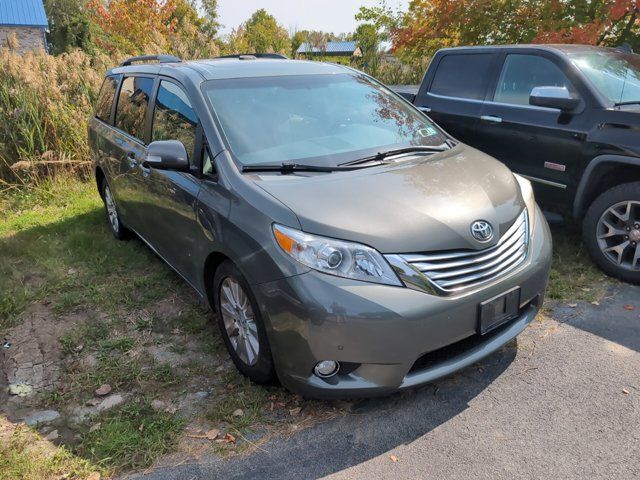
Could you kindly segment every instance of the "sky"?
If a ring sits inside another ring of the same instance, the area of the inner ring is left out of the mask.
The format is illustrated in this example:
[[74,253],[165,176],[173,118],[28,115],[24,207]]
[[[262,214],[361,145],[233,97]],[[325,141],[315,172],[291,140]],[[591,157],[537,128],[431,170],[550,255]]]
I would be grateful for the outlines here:
[[[253,12],[262,8],[275,17],[282,26],[289,31],[296,30],[319,30],[336,33],[346,33],[354,31],[358,22],[353,18],[361,6],[377,6],[381,0],[238,0],[219,0],[218,5],[220,21],[223,25],[221,33],[226,34],[249,18]],[[387,5],[395,10],[399,6],[406,9],[409,0],[388,0]]]

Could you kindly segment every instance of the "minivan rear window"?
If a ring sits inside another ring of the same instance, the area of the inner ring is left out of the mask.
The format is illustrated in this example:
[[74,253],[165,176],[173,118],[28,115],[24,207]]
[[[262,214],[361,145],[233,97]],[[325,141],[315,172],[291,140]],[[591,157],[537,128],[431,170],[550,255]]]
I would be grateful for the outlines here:
[[434,94],[452,97],[481,100],[485,98],[492,58],[493,54],[453,54],[445,55],[439,62],[431,87],[430,92]]
[[110,122],[112,108],[117,86],[117,77],[107,76],[104,81],[97,100],[95,110],[95,116],[99,119],[105,122]]
[[136,138],[142,140],[144,135],[145,121],[154,82],[153,78],[141,77],[128,77],[123,80],[119,95],[118,102],[116,109],[116,127]]

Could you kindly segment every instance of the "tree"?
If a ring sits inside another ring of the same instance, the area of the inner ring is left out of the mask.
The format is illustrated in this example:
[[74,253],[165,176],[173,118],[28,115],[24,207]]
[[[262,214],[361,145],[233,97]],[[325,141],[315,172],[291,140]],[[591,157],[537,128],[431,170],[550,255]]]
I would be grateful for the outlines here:
[[140,53],[151,50],[166,51],[169,35],[173,29],[175,20],[173,16],[178,4],[175,0],[111,0],[104,5],[101,0],[90,0],[88,6],[92,21],[99,27],[101,34],[98,40],[102,47],[111,52]]
[[288,33],[285,29],[278,24],[275,18],[263,9],[259,9],[247,20],[243,26],[246,37],[246,41],[252,53],[282,53],[286,54],[290,52],[291,45]]
[[522,43],[536,42],[583,43],[601,45],[618,45],[625,42],[640,47],[640,0],[412,0],[406,13],[395,17],[382,7],[364,10],[368,20],[390,25],[390,35],[396,52],[407,60],[429,57],[439,48],[463,45]]
[[309,44],[309,40],[310,32],[307,30],[303,30],[294,32],[290,35],[291,41],[291,49],[292,57],[296,56],[298,48],[305,43]]
[[94,46],[92,42],[91,23],[85,7],[85,0],[45,0],[44,4],[50,24],[50,31],[48,35],[52,53],[57,54],[70,51],[75,48],[79,48],[93,54]]
[[359,58],[360,67],[367,71],[371,75],[376,76],[380,62],[381,56],[380,49],[382,36],[375,24],[365,23],[358,26],[354,34],[354,38],[363,55]]

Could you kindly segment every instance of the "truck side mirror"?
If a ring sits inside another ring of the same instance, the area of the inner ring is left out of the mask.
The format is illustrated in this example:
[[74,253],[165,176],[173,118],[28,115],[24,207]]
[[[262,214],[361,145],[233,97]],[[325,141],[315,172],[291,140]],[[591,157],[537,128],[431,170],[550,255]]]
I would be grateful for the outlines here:
[[580,103],[580,98],[572,96],[572,95],[566,87],[549,86],[533,87],[529,100],[530,105],[558,109],[564,112],[568,112],[576,109]]
[[153,141],[147,148],[147,152],[143,159],[143,167],[167,170],[185,171],[189,169],[188,155],[184,146],[180,141],[174,140],[169,140],[165,141]]

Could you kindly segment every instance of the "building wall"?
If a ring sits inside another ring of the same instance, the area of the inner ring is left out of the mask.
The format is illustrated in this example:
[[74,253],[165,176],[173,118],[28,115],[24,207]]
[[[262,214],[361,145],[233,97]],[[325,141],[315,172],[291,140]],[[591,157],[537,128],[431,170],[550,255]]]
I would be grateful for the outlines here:
[[43,29],[35,27],[18,27],[0,26],[0,49],[9,48],[19,53],[23,53],[35,50],[46,49],[45,38],[45,34]]

